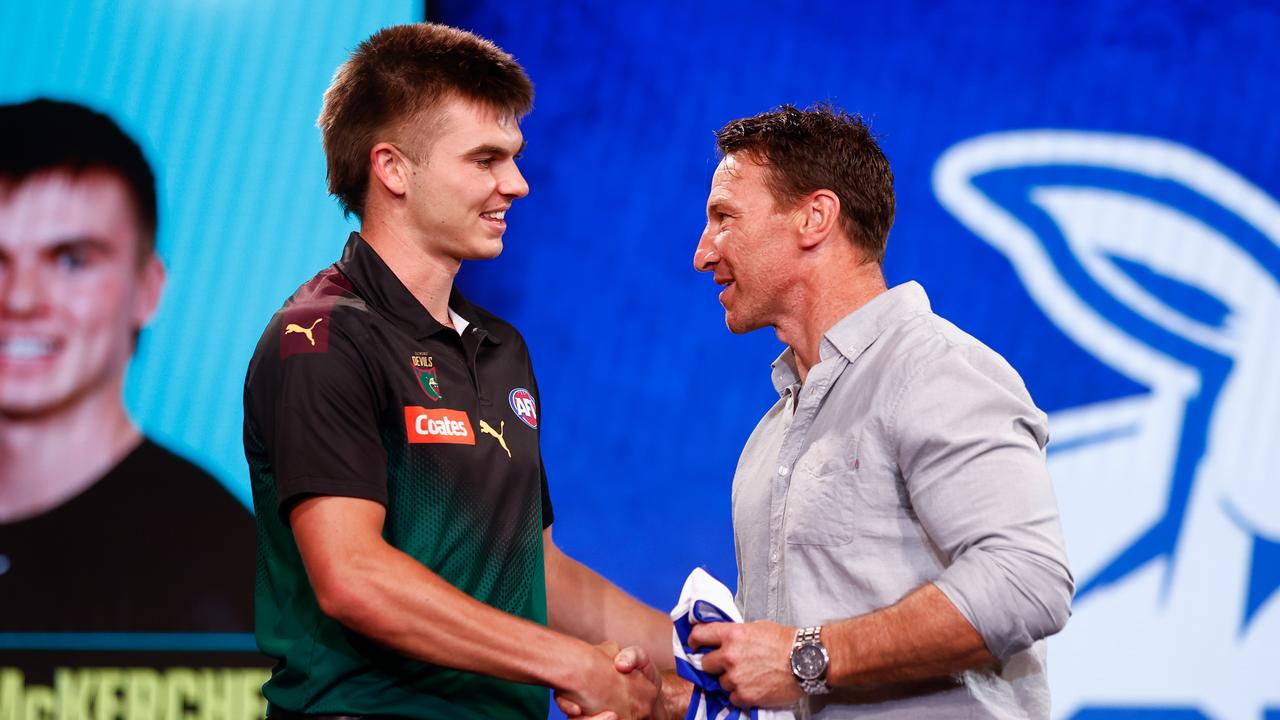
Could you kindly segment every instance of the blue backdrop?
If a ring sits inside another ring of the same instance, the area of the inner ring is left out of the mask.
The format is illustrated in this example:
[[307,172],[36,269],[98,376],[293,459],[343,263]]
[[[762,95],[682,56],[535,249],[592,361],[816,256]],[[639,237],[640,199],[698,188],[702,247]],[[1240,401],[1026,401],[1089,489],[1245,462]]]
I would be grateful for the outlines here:
[[[543,396],[542,429],[561,546],[650,603],[668,608],[690,568],[699,564],[732,585],[735,575],[728,497],[737,452],[773,396],[767,366],[782,348],[769,332],[730,336],[711,279],[690,265],[715,157],[712,131],[725,122],[778,104],[829,100],[868,117],[895,169],[899,209],[884,268],[891,284],[919,279],[939,312],[1008,357],[1051,418],[1051,464],[1080,592],[1069,627],[1050,644],[1056,716],[1280,718],[1280,376],[1268,363],[1280,346],[1280,135],[1277,131],[1280,9],[1266,2],[816,3],[793,9],[765,2],[659,4],[622,0],[608,3],[433,2],[429,16],[487,35],[522,60],[539,89],[535,109],[524,125],[530,197],[515,204],[502,258],[463,268],[463,290],[522,328],[532,350]],[[171,270],[163,305],[131,369],[128,403],[147,431],[213,468],[240,498],[249,496],[239,434],[243,370],[261,328],[284,296],[338,253],[349,226],[324,191],[322,150],[313,123],[327,79],[355,43],[382,25],[421,17],[419,3],[81,2],[42,5],[0,1],[0,102],[45,94],[85,102],[111,113],[144,142],[161,179],[161,250]]]
[[500,261],[466,267],[462,286],[521,326],[533,350],[545,404],[543,438],[557,509],[557,536],[564,547],[655,604],[669,606],[690,566],[701,564],[731,584],[735,576],[727,495],[738,449],[774,398],[767,367],[781,348],[770,332],[730,336],[711,279],[690,269],[715,156],[712,131],[726,121],[784,103],[834,102],[868,117],[896,171],[899,211],[884,267],[890,283],[921,280],[938,311],[1006,356],[1051,418],[1051,464],[1079,589],[1074,618],[1050,647],[1055,713],[1060,716],[1258,718],[1280,714],[1280,450],[1280,376],[1268,363],[1280,346],[1280,140],[1275,128],[1280,9],[1267,3],[813,3],[794,8],[763,2],[657,4],[625,1],[600,4],[434,3],[431,16],[488,35],[523,61],[539,88],[535,111],[524,124],[531,195],[512,210],[506,250]]

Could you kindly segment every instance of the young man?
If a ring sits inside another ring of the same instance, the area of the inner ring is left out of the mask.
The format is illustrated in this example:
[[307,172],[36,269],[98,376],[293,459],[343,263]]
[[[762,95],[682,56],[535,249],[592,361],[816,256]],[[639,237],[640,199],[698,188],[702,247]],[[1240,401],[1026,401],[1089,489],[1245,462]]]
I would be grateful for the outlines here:
[[559,551],[551,540],[552,511],[539,446],[539,395],[526,347],[516,329],[465,299],[452,285],[462,260],[496,258],[502,248],[507,212],[529,190],[515,162],[525,144],[517,121],[532,107],[532,86],[514,59],[486,40],[440,25],[418,24],[386,28],[362,43],[336,74],[320,115],[332,194],[361,221],[338,262],[301,287],[285,304],[263,334],[247,375],[245,441],[259,520],[258,644],[279,662],[264,689],[273,716],[384,715],[419,718],[546,717],[549,686],[591,713],[610,709],[622,717],[646,715],[656,694],[654,672],[617,674],[609,650],[590,645],[610,638],[642,645],[665,666],[671,664],[669,619],[632,599]]
[[737,334],[771,326],[788,348],[773,365],[773,381],[780,397],[749,438],[735,474],[733,518],[741,573],[738,599],[748,623],[699,625],[690,636],[692,645],[714,647],[703,663],[741,707],[810,704],[816,718],[1048,717],[1044,638],[1065,624],[1073,588],[1045,462],[1046,422],[1013,369],[997,354],[932,312],[922,287],[911,282],[887,290],[880,264],[894,213],[893,177],[887,161],[862,121],[826,107],[808,111],[785,107],[728,124],[718,132],[719,163],[707,202],[707,223],[693,259],[697,270],[714,273],[729,329]]
[[72,103],[37,100],[0,109],[0,632],[246,632],[252,627],[251,574],[244,566],[253,557],[253,517],[208,473],[145,438],[127,415],[122,396],[125,372],[141,330],[157,307],[165,272],[155,249],[157,210],[155,179],[141,150],[109,117]]

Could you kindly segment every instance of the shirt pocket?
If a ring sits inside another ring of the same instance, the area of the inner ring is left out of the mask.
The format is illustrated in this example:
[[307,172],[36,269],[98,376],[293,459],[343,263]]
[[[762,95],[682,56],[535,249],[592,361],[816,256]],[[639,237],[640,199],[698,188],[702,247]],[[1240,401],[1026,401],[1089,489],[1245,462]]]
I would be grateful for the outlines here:
[[856,499],[853,485],[856,480],[855,464],[857,456],[857,442],[844,438],[830,437],[815,442],[797,465],[788,491],[787,532],[787,543],[799,545],[837,546],[849,543],[854,536],[853,509]]

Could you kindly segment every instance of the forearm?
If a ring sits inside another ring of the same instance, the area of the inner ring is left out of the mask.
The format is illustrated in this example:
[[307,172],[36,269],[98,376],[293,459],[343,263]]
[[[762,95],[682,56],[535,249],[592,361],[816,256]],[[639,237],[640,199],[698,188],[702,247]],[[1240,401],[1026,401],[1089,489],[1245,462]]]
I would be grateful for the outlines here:
[[822,637],[830,656],[827,682],[834,687],[879,685],[936,678],[993,662],[994,658],[975,629],[939,589],[931,583],[920,587],[892,606],[824,627]]
[[611,640],[622,646],[641,646],[659,670],[668,670],[674,667],[671,639],[672,627],[670,618],[665,614],[638,601],[590,569],[561,552],[551,542],[545,543],[549,627],[593,644]]
[[344,572],[343,584],[355,590],[330,590],[322,600],[324,611],[352,630],[413,659],[515,681],[572,690],[582,679],[584,665],[594,660],[608,660],[586,643],[524,619],[503,612],[471,598],[405,554],[387,545],[351,562]]

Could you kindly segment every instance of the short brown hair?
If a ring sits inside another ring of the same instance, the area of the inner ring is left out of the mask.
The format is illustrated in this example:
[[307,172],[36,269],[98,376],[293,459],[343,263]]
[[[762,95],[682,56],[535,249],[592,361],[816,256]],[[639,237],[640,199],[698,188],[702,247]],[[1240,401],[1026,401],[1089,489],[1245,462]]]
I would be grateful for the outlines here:
[[895,215],[895,199],[892,172],[888,161],[862,118],[824,104],[803,110],[787,105],[747,118],[731,121],[715,133],[720,154],[744,153],[767,167],[766,181],[777,204],[788,205],[819,189],[831,190],[840,199],[842,227],[853,242],[863,249],[868,259],[882,264],[888,234]]
[[122,181],[132,200],[140,239],[136,259],[139,267],[154,254],[158,219],[156,181],[153,171],[140,146],[111,117],[80,104],[41,98],[19,104],[0,105],[0,184],[18,185],[40,174],[61,171],[76,176],[96,171],[108,173]]
[[363,217],[370,168],[369,153],[382,134],[428,112],[450,95],[479,103],[520,119],[532,108],[533,88],[528,76],[514,58],[489,41],[465,31],[439,24],[415,23],[384,28],[362,42],[338,70],[324,96],[324,104],[316,125],[321,129],[326,156],[329,191],[336,197],[346,213]]

